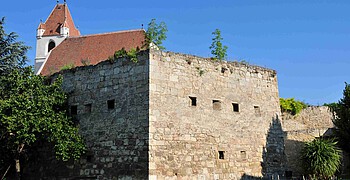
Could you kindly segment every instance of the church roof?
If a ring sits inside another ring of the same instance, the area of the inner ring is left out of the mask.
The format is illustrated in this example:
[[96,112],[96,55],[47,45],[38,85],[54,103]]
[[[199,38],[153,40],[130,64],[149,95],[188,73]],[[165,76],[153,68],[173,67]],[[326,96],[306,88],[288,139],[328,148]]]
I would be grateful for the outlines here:
[[40,23],[39,28],[42,27],[46,30],[45,31],[43,35],[44,36],[60,35],[60,27],[66,22],[65,27],[68,27],[70,32],[69,35],[72,36],[79,36],[80,34],[79,30],[75,27],[73,20],[67,5],[66,3],[62,4],[57,4],[53,10],[44,24]]
[[113,56],[115,52],[123,48],[127,51],[133,48],[142,48],[145,38],[145,32],[142,28],[138,30],[123,31],[101,34],[90,35],[74,37],[69,37],[67,38],[50,52],[49,56],[44,65],[40,73],[40,74],[45,75],[49,75],[59,71],[66,65],[82,66],[85,64],[93,65],[108,59],[108,57]]

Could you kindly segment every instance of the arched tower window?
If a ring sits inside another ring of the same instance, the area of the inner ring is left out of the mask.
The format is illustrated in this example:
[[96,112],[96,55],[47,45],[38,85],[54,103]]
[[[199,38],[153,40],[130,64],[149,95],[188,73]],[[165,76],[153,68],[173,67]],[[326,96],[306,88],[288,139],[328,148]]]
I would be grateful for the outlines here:
[[50,41],[48,45],[48,52],[50,52],[55,46],[55,42],[54,41]]

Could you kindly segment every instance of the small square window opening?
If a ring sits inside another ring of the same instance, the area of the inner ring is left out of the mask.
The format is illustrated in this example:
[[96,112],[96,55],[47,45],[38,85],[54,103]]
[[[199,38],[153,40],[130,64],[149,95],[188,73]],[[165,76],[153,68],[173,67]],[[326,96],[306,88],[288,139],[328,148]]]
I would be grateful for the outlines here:
[[78,106],[74,105],[72,106],[71,107],[71,115],[77,115],[78,113],[77,107]]
[[232,102],[233,112],[239,112],[239,104],[237,103],[233,103]]
[[197,106],[197,98],[195,97],[189,97],[190,99],[190,106]]
[[219,155],[219,159],[224,159],[224,155],[225,151],[218,151]]
[[213,109],[216,110],[221,110],[221,101],[219,100],[213,100]]
[[107,103],[108,109],[110,110],[115,108],[115,100],[114,99],[112,100],[108,100]]
[[92,109],[92,104],[86,104],[85,107],[85,112],[87,113],[91,113]]
[[87,155],[86,158],[87,162],[91,163],[93,158],[93,156],[91,155]]
[[293,172],[291,171],[285,171],[285,174],[286,178],[291,179],[293,176]]

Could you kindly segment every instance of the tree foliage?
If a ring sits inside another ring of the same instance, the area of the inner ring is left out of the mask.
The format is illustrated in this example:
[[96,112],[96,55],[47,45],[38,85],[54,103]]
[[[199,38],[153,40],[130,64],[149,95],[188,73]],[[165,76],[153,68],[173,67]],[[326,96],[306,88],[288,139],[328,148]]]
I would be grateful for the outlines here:
[[332,103],[324,103],[323,106],[327,106],[332,112],[335,111],[338,105],[339,104],[334,102]]
[[12,69],[17,69],[21,68],[25,65],[27,60],[26,53],[29,48],[28,46],[25,46],[23,42],[19,42],[15,40],[19,37],[16,33],[12,32],[8,34],[6,34],[4,28],[5,19],[3,16],[0,21],[0,75],[8,74]]
[[337,143],[330,140],[320,138],[314,140],[310,142],[306,142],[303,149],[301,153],[301,157],[305,171],[314,179],[318,178],[319,179],[328,179],[336,173],[339,168],[341,164],[341,152],[336,146]]
[[151,47],[152,43],[157,46],[160,50],[165,50],[165,48],[166,47],[162,46],[163,41],[166,40],[167,36],[166,33],[168,30],[166,25],[164,22],[160,22],[160,24],[158,24],[156,23],[156,19],[152,19],[148,26],[146,33],[146,45]]
[[336,128],[335,129],[335,133],[338,139],[341,146],[345,151],[350,152],[350,85],[346,83],[345,84],[345,88],[343,91],[343,98],[339,100],[337,104],[332,106],[333,110],[335,113],[335,117],[333,121],[334,124]]
[[212,39],[212,43],[210,47],[209,48],[211,49],[211,53],[214,57],[215,60],[221,60],[219,61],[226,59],[227,55],[227,46],[223,46],[222,42],[220,42],[224,39],[221,36],[221,31],[218,29],[217,29],[211,34],[215,36]]
[[16,159],[27,149],[31,149],[36,142],[49,142],[53,144],[57,158],[65,161],[71,158],[78,159],[85,149],[83,141],[72,121],[67,115],[66,111],[67,103],[67,97],[61,88],[62,78],[60,77],[52,83],[48,82],[44,77],[35,75],[31,67],[27,67],[22,70],[12,70],[10,74],[0,77],[0,144],[1,148],[0,163],[0,167],[5,168],[9,165],[9,161]]
[[280,107],[282,112],[287,112],[293,115],[294,115],[298,114],[301,110],[307,107],[307,104],[303,103],[305,102],[298,101],[293,98],[280,98]]

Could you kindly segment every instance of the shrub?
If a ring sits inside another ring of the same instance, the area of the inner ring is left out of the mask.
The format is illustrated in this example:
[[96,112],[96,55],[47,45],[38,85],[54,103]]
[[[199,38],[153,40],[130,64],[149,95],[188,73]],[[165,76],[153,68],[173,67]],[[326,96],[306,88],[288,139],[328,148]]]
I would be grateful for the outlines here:
[[127,51],[123,48],[119,50],[114,53],[113,57],[109,57],[108,60],[111,62],[113,62],[119,58],[125,57],[129,59],[133,62],[136,63],[138,62],[137,53],[141,51],[140,50],[139,48],[132,48],[128,51]]
[[340,166],[341,162],[341,152],[336,146],[337,142],[333,142],[333,140],[329,140],[320,138],[314,140],[310,142],[306,142],[303,149],[301,153],[301,157],[304,169],[311,177],[313,179],[328,179],[336,173]]
[[67,64],[62,67],[61,70],[66,70],[75,68],[74,64],[72,62],[71,64]]
[[298,101],[293,98],[289,98],[283,99],[285,98],[280,98],[280,103],[281,111],[283,112],[287,112],[293,115],[294,115],[298,114],[301,110],[307,107],[307,104],[303,103],[305,102]]

